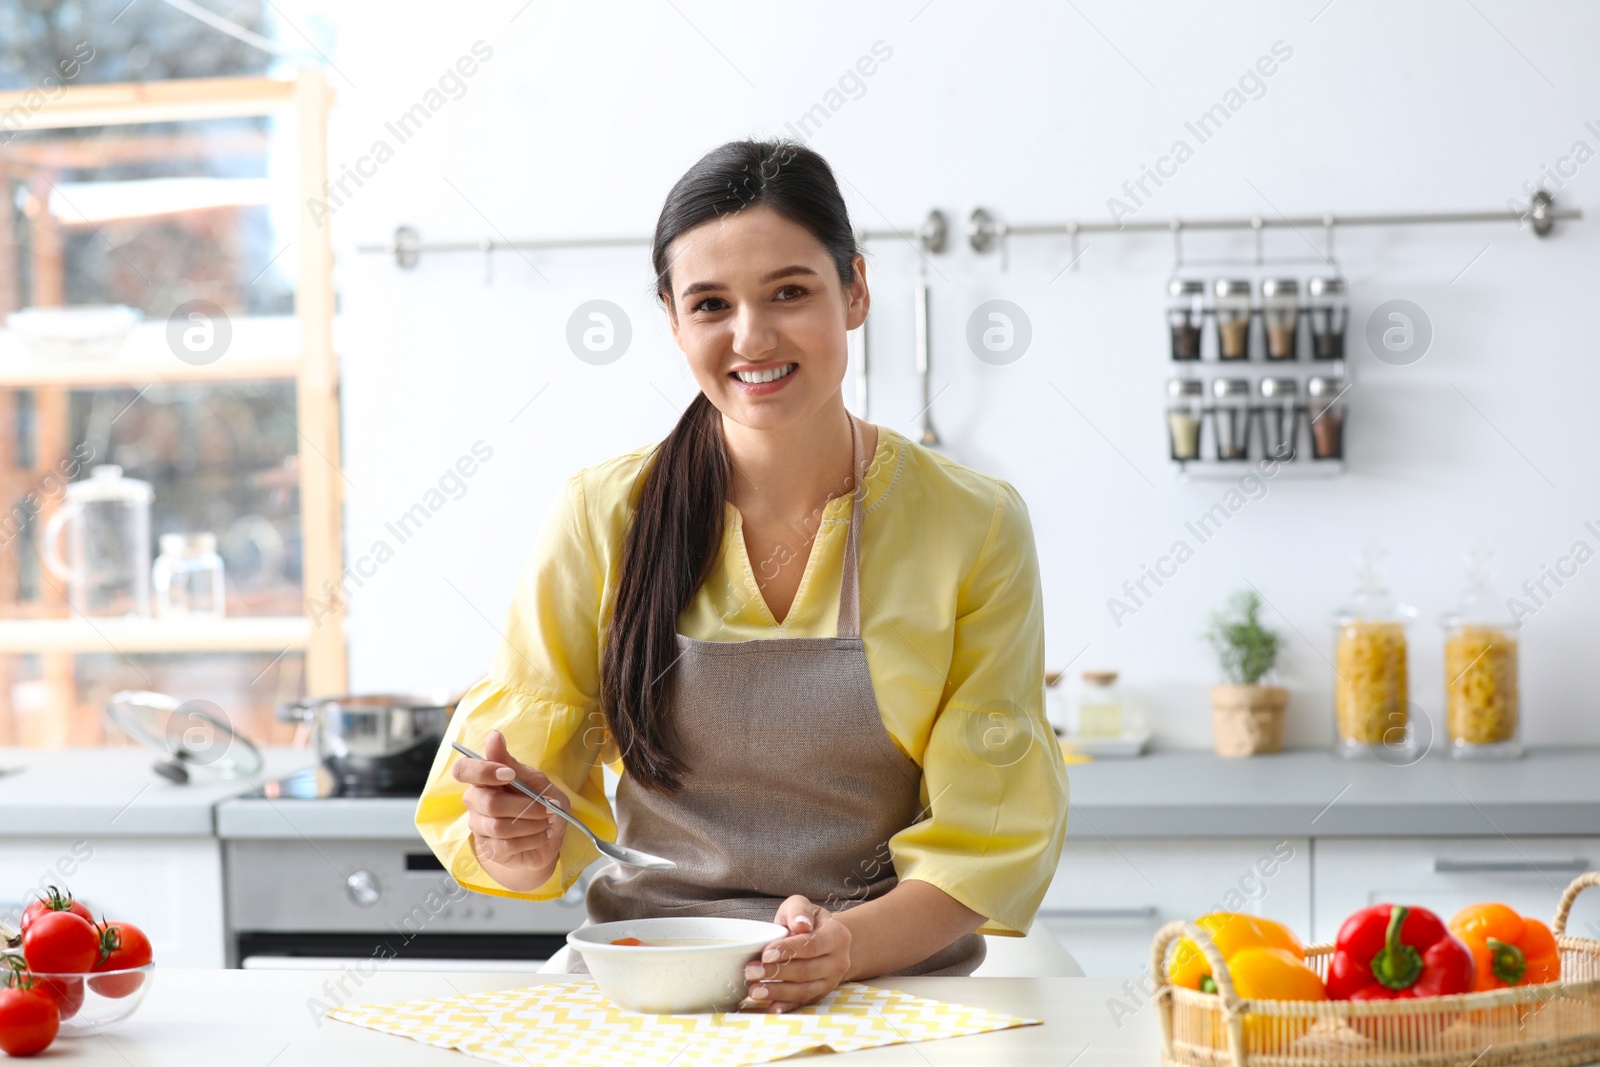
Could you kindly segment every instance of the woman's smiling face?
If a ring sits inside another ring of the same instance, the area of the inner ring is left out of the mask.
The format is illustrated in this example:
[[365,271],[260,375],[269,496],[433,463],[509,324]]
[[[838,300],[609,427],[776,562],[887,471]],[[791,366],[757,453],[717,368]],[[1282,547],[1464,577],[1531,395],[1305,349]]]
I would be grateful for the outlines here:
[[849,288],[841,285],[837,270],[822,244],[808,230],[763,204],[698,225],[677,237],[668,248],[672,289],[667,305],[672,332],[703,392],[724,416],[751,429],[778,429],[811,416],[838,392],[847,366],[847,332],[863,323],[869,305],[862,256],[855,257],[856,276]]

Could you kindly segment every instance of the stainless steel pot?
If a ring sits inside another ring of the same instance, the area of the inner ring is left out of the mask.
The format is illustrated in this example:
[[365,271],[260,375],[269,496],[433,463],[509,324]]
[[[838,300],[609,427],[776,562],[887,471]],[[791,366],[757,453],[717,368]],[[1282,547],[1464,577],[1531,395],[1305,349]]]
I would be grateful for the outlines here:
[[388,791],[421,790],[457,701],[393,695],[347,695],[313,698],[279,707],[278,718],[312,726],[318,755],[325,767],[342,782]]

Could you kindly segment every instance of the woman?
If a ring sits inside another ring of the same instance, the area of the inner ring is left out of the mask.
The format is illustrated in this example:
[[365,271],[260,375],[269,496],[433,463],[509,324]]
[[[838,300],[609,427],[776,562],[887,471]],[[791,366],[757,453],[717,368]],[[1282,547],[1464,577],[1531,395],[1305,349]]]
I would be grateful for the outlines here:
[[[416,815],[420,831],[459,884],[481,892],[545,901],[563,893],[598,856],[589,841],[503,783],[515,779],[550,795],[600,835],[677,861],[676,871],[604,866],[587,889],[590,922],[658,915],[717,915],[775,920],[791,931],[747,970],[750,1002],[774,1012],[817,1000],[844,981],[885,975],[968,974],[984,959],[983,933],[1019,936],[1029,927],[1061,853],[1068,800],[1063,760],[1042,712],[1043,609],[1028,511],[1012,487],[848,414],[841,397],[849,331],[863,324],[870,306],[864,263],[830,167],[814,151],[789,143],[733,141],[705,155],[670,191],[651,249],[661,303],[701,391],[666,439],[572,475],[521,578],[492,670],[461,699],[449,733],[486,755],[480,762],[441,747]],[[601,767],[620,772],[614,823]]]

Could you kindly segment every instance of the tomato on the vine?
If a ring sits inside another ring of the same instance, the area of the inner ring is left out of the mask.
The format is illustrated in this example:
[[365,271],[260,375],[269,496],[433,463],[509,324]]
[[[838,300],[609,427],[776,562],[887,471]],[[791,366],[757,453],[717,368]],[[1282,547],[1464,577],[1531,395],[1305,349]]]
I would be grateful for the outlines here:
[[95,927],[87,920],[72,912],[53,911],[37,916],[23,936],[23,952],[30,971],[46,974],[70,974],[88,972],[100,960],[100,937]]
[[0,1049],[12,1057],[30,1056],[45,1050],[54,1040],[59,1030],[60,1014],[55,1002],[47,995],[32,987],[28,980],[13,978],[19,985],[0,988]]
[[[128,970],[145,966],[153,961],[153,951],[149,939],[138,927],[126,922],[104,922],[98,929],[100,957],[93,969],[95,972]],[[137,991],[145,980],[142,973],[129,974],[116,974],[89,978],[89,986],[98,994],[111,998],[126,997]]]
[[32,976],[36,984],[36,991],[49,997],[55,1004],[58,1010],[60,1020],[65,1021],[75,1016],[82,1007],[86,996],[84,979],[73,976],[64,976],[44,977]]
[[93,920],[90,910],[82,903],[74,900],[71,894],[52,885],[48,887],[42,896],[31,901],[24,910],[20,922],[20,930],[25,934],[35,918],[51,912],[70,912],[78,915],[92,924]]

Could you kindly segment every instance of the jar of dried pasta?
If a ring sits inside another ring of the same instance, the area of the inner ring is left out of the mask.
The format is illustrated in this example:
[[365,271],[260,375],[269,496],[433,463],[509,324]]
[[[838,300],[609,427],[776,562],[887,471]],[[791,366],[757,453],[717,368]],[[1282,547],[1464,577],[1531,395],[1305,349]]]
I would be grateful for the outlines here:
[[1410,713],[1407,660],[1407,623],[1415,614],[1414,609],[1396,602],[1383,583],[1377,564],[1378,552],[1370,550],[1361,556],[1357,587],[1350,605],[1336,616],[1335,675],[1335,704],[1338,738],[1337,751],[1349,758],[1375,756],[1389,760],[1408,760],[1414,753],[1414,737]]
[[1468,585],[1460,605],[1440,619],[1445,631],[1444,677],[1446,700],[1446,724],[1451,755],[1458,758],[1513,758],[1521,756],[1518,663],[1518,628],[1492,593],[1486,552],[1468,554]]

